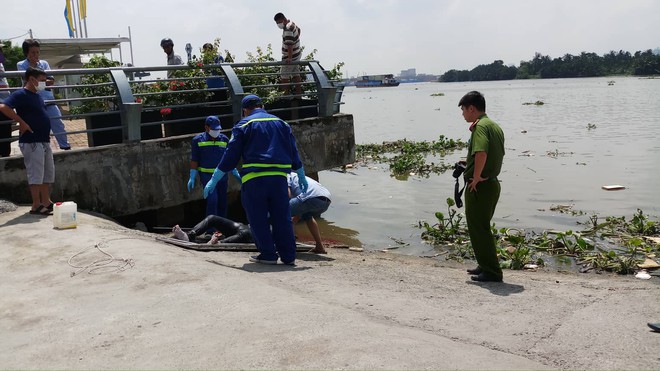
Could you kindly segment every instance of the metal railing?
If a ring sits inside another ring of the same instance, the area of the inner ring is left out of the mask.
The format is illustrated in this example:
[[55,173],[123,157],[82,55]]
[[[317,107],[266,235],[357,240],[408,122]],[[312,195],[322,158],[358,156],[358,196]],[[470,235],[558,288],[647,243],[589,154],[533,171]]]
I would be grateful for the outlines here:
[[[289,120],[295,120],[302,115],[326,117],[339,112],[343,88],[330,79],[317,61],[300,61],[292,63],[299,66],[301,82],[282,82],[279,70],[284,62],[250,63],[225,63],[212,65],[94,68],[51,70],[46,73],[67,82],[51,86],[57,99],[44,102],[68,108],[65,113],[51,118],[65,120],[86,119],[86,130],[68,131],[51,135],[87,133],[90,146],[109,144],[103,141],[90,139],[108,132],[121,133],[121,139],[113,142],[133,142],[157,137],[179,135],[199,131],[199,124],[209,115],[216,115],[222,122],[226,132],[242,117],[241,100],[246,94],[257,94],[263,99],[269,112]],[[165,72],[174,75],[170,78],[137,80],[134,75],[144,76],[146,72]],[[9,79],[24,78],[24,71],[8,71],[0,75]],[[0,143],[18,140],[18,136],[0,137]],[[192,122],[198,123],[183,130],[172,130]],[[11,120],[0,121],[0,126],[9,125],[16,129]],[[105,117],[105,123],[101,125],[92,124]],[[15,91],[21,87],[12,87],[1,91]]]

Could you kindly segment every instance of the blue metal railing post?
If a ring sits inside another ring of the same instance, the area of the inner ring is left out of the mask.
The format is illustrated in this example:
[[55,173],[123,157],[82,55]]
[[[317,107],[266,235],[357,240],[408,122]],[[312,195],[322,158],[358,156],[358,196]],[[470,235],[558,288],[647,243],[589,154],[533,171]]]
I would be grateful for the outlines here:
[[320,65],[315,61],[310,61],[309,66],[316,83],[318,93],[319,111],[319,116],[324,117],[332,116],[334,113],[334,105],[336,88],[329,80]]
[[228,83],[230,99],[232,103],[232,110],[234,122],[235,123],[241,120],[242,116],[241,100],[245,94],[242,86],[238,77],[236,73],[230,64],[222,63],[220,67],[226,77],[226,80]]
[[126,74],[122,68],[117,67],[115,68],[110,68],[110,72],[112,79],[115,84],[116,90],[119,97],[119,104],[123,138],[123,142],[132,142],[141,140],[141,117],[142,103],[136,103]]

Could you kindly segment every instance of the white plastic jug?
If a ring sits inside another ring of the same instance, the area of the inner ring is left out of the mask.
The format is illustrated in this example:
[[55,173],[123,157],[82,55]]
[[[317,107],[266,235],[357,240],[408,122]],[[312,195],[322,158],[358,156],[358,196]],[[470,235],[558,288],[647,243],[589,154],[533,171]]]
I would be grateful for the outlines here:
[[58,229],[69,229],[77,227],[77,203],[70,201],[65,202],[59,202],[54,205],[54,209],[53,222],[54,227]]

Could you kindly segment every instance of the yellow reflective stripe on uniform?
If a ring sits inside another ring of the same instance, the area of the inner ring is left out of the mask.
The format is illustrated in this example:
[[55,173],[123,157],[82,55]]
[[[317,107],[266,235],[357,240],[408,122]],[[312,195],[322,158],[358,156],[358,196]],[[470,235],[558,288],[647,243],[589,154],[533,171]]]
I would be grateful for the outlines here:
[[258,177],[267,176],[282,176],[286,177],[287,173],[275,171],[268,171],[266,172],[253,172],[246,175],[242,177],[242,183],[244,183],[250,180]]
[[217,169],[215,168],[210,168],[198,167],[197,170],[204,173],[215,173],[213,172]]
[[241,127],[242,127],[246,126],[253,122],[257,122],[274,121],[281,121],[287,125],[288,125],[286,122],[278,118],[258,118],[247,121],[245,124],[241,125]]
[[227,142],[221,141],[205,141],[203,142],[199,142],[197,143],[198,147],[214,146],[225,147],[227,146]]
[[269,168],[276,168],[289,169],[291,168],[291,164],[276,164],[256,163],[251,163],[249,164],[244,164],[243,163],[242,168],[254,167]]

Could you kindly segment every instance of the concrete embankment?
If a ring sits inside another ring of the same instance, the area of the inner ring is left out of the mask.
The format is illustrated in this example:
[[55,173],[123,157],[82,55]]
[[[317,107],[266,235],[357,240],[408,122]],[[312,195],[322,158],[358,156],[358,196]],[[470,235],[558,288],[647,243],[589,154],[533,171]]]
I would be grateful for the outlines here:
[[[660,321],[660,288],[657,276],[647,282],[624,276],[547,272],[505,272],[505,283],[471,284],[462,265],[386,253],[358,253],[333,248],[327,257],[300,253],[297,267],[267,266],[249,263],[247,252],[195,252],[156,242],[153,235],[127,229],[105,219],[80,212],[78,229],[53,230],[52,219],[29,215],[27,206],[0,214],[0,270],[3,274],[0,283],[0,369],[319,369],[532,369],[555,368],[613,369],[660,369],[660,334],[649,332],[645,322]],[[110,257],[118,259],[98,269],[79,268]]]

